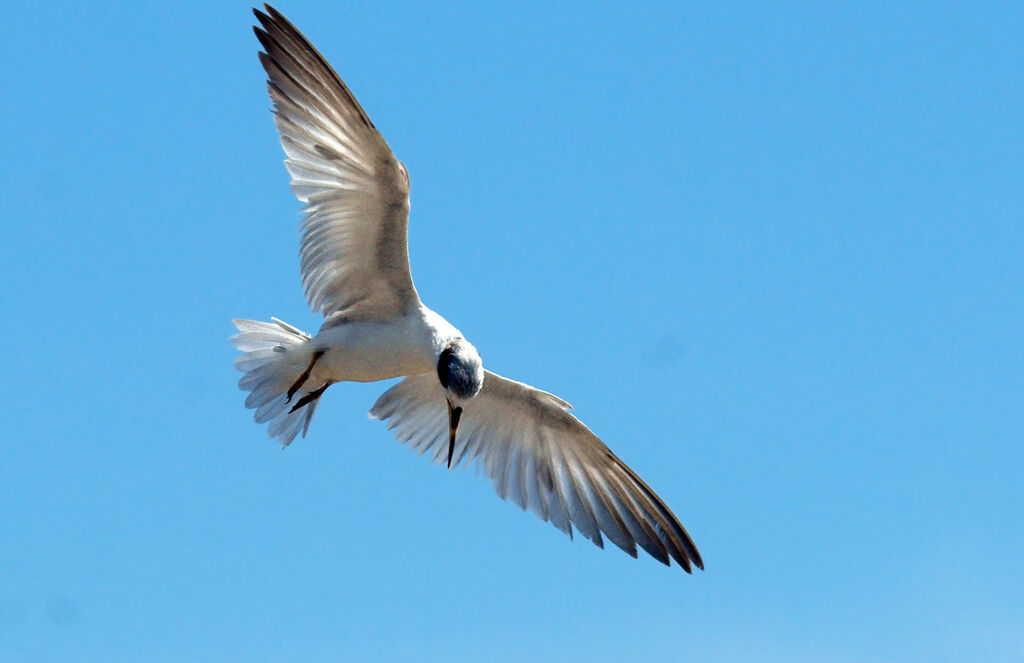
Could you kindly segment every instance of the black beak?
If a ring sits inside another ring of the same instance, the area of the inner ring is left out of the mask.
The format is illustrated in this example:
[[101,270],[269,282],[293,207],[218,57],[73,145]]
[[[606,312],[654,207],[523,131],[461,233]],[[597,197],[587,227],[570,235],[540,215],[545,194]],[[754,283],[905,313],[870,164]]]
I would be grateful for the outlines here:
[[448,400],[449,424],[449,438],[448,461],[448,468],[451,467],[457,431],[462,412],[462,408],[453,406],[450,400]]

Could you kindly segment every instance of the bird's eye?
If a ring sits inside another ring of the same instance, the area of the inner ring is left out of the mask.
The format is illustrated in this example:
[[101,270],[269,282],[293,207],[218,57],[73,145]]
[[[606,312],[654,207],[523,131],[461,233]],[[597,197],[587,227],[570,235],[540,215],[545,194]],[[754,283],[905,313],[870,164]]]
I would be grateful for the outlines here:
[[440,384],[447,390],[449,386],[450,369],[452,358],[453,350],[449,348],[441,352],[438,362],[437,369]]

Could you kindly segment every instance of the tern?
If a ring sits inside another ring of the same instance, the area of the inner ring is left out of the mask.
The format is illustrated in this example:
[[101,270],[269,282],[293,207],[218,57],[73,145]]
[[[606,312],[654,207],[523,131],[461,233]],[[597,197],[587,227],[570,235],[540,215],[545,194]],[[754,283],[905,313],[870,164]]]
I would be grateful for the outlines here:
[[412,281],[408,253],[409,175],[346,85],[309,41],[275,9],[265,4],[265,12],[253,9],[260,25],[253,28],[264,50],[258,56],[268,77],[268,88],[293,191],[304,206],[300,245],[301,279],[308,305],[326,318],[315,337],[273,317],[270,322],[234,320],[239,333],[231,341],[243,353],[234,364],[244,375],[239,382],[257,423],[268,423],[268,434],[287,446],[300,434],[305,437],[319,400],[330,385],[344,381],[366,382],[404,377],[377,400],[368,414],[386,423],[400,441],[450,468],[474,461],[492,480],[499,496],[527,509],[572,537],[573,527],[601,548],[605,537],[635,558],[638,546],[667,566],[673,560],[687,572],[704,564],[691,538],[672,512],[643,480],[570,413],[571,406],[559,397],[485,370],[479,353],[457,328],[422,303]]

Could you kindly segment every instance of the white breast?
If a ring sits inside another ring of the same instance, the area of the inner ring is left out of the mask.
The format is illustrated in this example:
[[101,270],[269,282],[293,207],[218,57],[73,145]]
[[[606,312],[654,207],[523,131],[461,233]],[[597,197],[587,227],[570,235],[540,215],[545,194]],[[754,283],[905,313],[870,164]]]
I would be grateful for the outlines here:
[[316,382],[344,380],[366,382],[434,371],[438,355],[452,337],[461,335],[453,326],[428,308],[422,306],[414,313],[384,321],[346,322],[326,329],[317,335],[314,342],[326,351],[317,364],[312,376]]

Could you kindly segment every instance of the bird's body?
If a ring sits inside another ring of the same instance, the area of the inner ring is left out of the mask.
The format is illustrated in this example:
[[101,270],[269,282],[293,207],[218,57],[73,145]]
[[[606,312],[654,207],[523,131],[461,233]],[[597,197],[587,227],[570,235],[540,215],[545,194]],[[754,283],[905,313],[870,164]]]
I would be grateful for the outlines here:
[[278,12],[267,5],[267,14],[254,11],[262,26],[254,29],[265,50],[259,57],[268,75],[268,87],[294,193],[305,206],[300,251],[302,281],[310,307],[326,316],[319,332],[313,337],[284,322],[234,321],[240,333],[231,339],[242,353],[235,366],[245,374],[239,382],[258,423],[268,423],[268,433],[286,445],[307,432],[320,398],[331,384],[346,381],[366,382],[404,377],[377,400],[369,415],[386,422],[402,442],[452,468],[464,461],[478,463],[493,481],[498,493],[571,535],[574,527],[601,547],[605,536],[634,557],[638,546],[667,565],[673,559],[686,570],[703,563],[689,535],[661,499],[570,412],[569,404],[556,396],[485,370],[479,353],[454,326],[422,303],[410,277],[407,238],[410,177],[350,91],[308,40]]
[[347,321],[340,319],[328,321],[311,341],[312,348],[326,351],[314,367],[310,380],[310,386],[319,386],[326,382],[354,381],[369,382],[429,372],[435,369],[438,355],[453,339],[462,338],[462,334],[440,315],[421,304],[412,311],[383,320],[359,320]]

